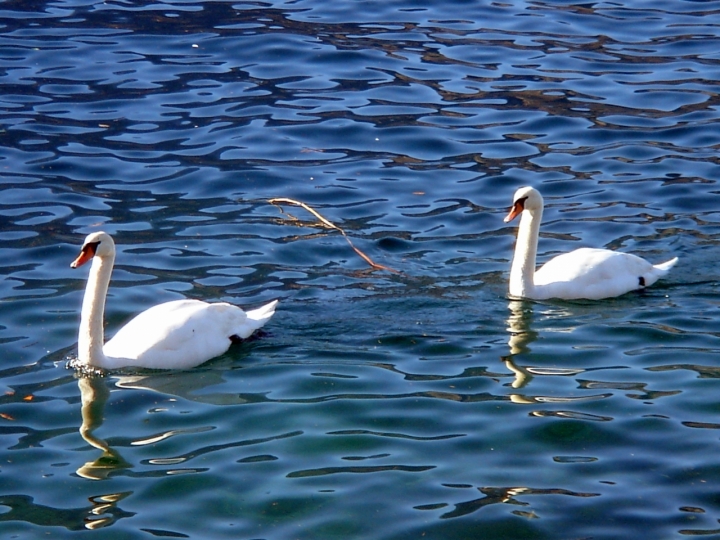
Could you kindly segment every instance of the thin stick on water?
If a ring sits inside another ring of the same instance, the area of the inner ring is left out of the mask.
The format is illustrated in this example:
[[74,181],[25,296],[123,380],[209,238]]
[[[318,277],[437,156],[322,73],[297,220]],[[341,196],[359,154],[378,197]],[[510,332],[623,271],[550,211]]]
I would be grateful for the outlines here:
[[324,225],[329,228],[339,231],[354,251],[373,268],[381,270],[384,270],[395,273],[399,273],[397,270],[374,262],[370,257],[354,246],[344,230],[325,218],[315,210],[303,202],[288,198],[273,198],[268,201],[272,205],[290,204],[300,206],[312,214]]

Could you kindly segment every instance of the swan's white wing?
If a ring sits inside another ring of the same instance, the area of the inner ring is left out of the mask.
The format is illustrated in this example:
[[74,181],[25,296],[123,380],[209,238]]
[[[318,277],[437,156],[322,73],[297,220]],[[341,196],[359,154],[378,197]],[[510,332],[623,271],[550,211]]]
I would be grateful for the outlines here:
[[619,296],[633,290],[641,289],[654,283],[665,271],[660,270],[647,261],[634,255],[603,249],[583,248],[557,256],[549,261],[535,273],[535,290],[537,298],[598,299]]
[[117,332],[115,336],[102,348],[110,365],[102,367],[116,368],[127,366],[137,366],[158,369],[185,369],[196,366],[227,351],[231,343],[230,336],[247,337],[269,319],[272,313],[261,320],[252,319],[238,307],[227,303],[210,304],[196,300],[178,300],[157,305],[139,314]]

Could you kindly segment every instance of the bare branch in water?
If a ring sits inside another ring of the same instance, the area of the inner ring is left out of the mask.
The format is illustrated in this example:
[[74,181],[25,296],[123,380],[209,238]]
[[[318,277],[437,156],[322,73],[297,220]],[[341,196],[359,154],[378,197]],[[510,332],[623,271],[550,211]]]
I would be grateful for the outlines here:
[[344,230],[325,218],[315,210],[303,202],[288,198],[273,198],[268,201],[272,205],[290,204],[300,206],[312,214],[324,225],[329,228],[339,231],[354,251],[373,268],[380,270],[384,270],[395,273],[399,273],[398,271],[389,267],[376,263],[368,256],[354,246]]

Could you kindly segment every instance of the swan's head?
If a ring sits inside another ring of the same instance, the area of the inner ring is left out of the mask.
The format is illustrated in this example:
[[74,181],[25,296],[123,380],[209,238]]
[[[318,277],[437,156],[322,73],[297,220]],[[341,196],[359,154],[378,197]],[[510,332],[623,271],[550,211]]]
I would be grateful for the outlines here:
[[530,212],[541,211],[543,208],[544,202],[540,193],[534,188],[527,186],[519,189],[515,192],[512,205],[508,215],[503,219],[506,223],[511,221],[525,210]]
[[104,232],[96,232],[87,236],[82,246],[80,254],[71,264],[71,268],[76,268],[81,266],[96,256],[101,258],[114,256],[115,252],[115,245],[110,235]]

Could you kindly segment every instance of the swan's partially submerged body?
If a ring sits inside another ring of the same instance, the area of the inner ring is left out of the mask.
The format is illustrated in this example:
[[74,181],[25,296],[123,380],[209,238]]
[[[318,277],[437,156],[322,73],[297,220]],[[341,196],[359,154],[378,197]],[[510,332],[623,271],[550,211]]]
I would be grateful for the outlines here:
[[104,306],[115,256],[114,242],[108,234],[100,232],[89,235],[86,239],[80,255],[71,265],[74,269],[89,260],[93,261],[84,297],[78,343],[78,365],[109,369],[117,369],[125,367],[142,367],[154,369],[187,369],[201,364],[226,352],[234,339],[245,339],[267,322],[273,316],[277,300],[247,313],[238,307],[227,303],[209,303],[190,299],[167,302],[155,306],[139,314],[118,331],[114,337],[105,344],[103,330]]
[[653,265],[640,257],[630,254],[603,249],[581,248],[574,251],[560,255],[550,260],[535,273],[535,293],[542,294],[535,299],[552,298],[570,298],[600,299],[619,296],[631,291],[641,289],[651,285],[667,273],[670,268],[676,263],[676,259],[657,265]]
[[131,366],[138,366],[157,369],[188,369],[223,354],[227,351],[233,339],[246,339],[273,315],[276,301],[254,311],[245,312],[238,307],[227,303],[208,303],[197,300],[186,299],[159,304],[141,313],[127,323],[103,347],[104,365],[98,367],[109,369]]
[[582,248],[557,256],[546,263],[539,269],[535,271],[539,230],[543,209],[543,199],[538,191],[529,186],[518,190],[515,194],[512,208],[504,221],[508,222],[521,214],[516,246],[510,273],[509,294],[514,297],[537,299],[601,299],[619,296],[631,291],[641,289],[651,285],[666,274],[677,263],[677,258],[655,265],[635,255],[604,249]]

